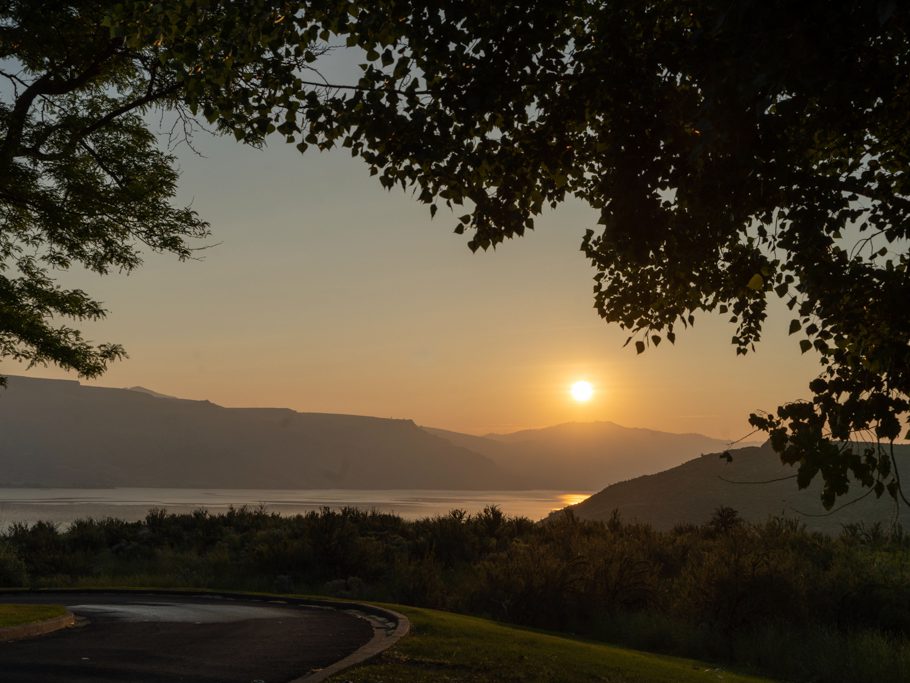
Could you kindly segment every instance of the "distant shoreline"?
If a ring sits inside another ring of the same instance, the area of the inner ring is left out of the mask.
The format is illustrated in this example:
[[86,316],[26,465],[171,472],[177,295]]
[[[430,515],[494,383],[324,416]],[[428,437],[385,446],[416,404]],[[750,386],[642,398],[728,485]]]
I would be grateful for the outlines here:
[[490,506],[496,506],[506,515],[538,520],[547,517],[550,513],[586,499],[594,491],[539,490],[373,489],[250,489],[121,487],[99,488],[49,487],[0,487],[0,527],[18,523],[50,522],[64,525],[79,519],[113,517],[135,522],[144,519],[152,509],[164,509],[170,512],[185,513],[201,509],[220,514],[232,508],[260,508],[284,516],[303,514],[328,508],[333,509],[351,508],[395,514],[409,520],[448,514],[457,508],[473,515]]

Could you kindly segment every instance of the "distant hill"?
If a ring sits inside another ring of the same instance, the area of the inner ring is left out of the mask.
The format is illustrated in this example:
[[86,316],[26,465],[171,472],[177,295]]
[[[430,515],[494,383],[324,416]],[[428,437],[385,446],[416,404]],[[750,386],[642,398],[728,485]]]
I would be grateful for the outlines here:
[[77,487],[304,488],[354,488],[505,489],[527,488],[523,477],[505,472],[490,459],[418,428],[412,421],[332,414],[300,413],[285,409],[253,409],[225,408],[208,402],[174,399],[139,388],[123,389],[89,387],[73,381],[13,377],[0,393],[0,486]]
[[481,437],[428,428],[429,432],[450,440],[454,444],[484,455],[507,471],[522,475],[541,488],[591,490],[611,483],[665,470],[706,452],[715,452],[726,448],[727,442],[698,434],[679,434],[624,427],[611,422],[569,423],[547,428],[521,431],[509,434],[491,434]]
[[128,390],[133,391],[140,392],[154,397],[159,398],[173,399],[177,397],[160,393],[144,387],[140,386],[135,386],[131,387],[127,387]]
[[[877,521],[887,525],[893,520],[896,510],[893,500],[886,496],[877,500],[873,494],[834,513],[826,513],[819,500],[821,485],[819,481],[799,492],[794,479],[769,483],[759,483],[795,474],[795,468],[782,465],[776,453],[767,445],[730,450],[733,461],[727,464],[717,453],[707,454],[666,471],[614,484],[571,508],[578,517],[606,521],[616,509],[624,520],[647,522],[659,529],[667,530],[678,524],[707,522],[717,507],[726,506],[736,509],[745,520],[764,521],[770,516],[782,516],[799,519],[811,530],[838,533],[844,524],[862,522],[869,524]],[[896,458],[904,472],[910,472],[910,446],[895,446]],[[856,486],[849,495],[836,503],[835,508],[861,495],[865,491]],[[910,529],[910,511],[903,505],[900,509],[900,522]]]

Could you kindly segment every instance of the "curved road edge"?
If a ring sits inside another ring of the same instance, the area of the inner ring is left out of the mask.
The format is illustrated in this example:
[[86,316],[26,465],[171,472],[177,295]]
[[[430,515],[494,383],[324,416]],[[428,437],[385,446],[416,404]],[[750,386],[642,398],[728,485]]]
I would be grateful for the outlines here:
[[44,635],[48,634],[61,629],[69,627],[75,624],[75,615],[68,611],[64,615],[41,621],[9,627],[0,628],[0,642],[5,642]]
[[[0,589],[0,595],[56,593],[91,593],[193,596],[216,598],[239,599],[313,607],[337,610],[368,621],[373,629],[373,636],[369,641],[344,658],[326,667],[308,672],[288,683],[319,683],[344,670],[373,658],[394,645],[410,631],[410,623],[405,615],[373,604],[266,593],[252,593],[225,591],[140,588],[136,589],[112,588],[74,588]],[[69,620],[48,630],[28,632],[17,638],[42,635],[75,624],[74,614],[69,614],[44,622],[0,630],[0,641],[18,639],[14,637],[3,637],[4,631],[37,627],[63,620]]]
[[[346,657],[325,668],[310,672],[304,676],[293,680],[288,683],[319,683],[344,670],[373,658],[391,647],[410,631],[410,622],[405,616],[397,612],[372,605],[349,604],[344,611],[369,621],[373,628],[373,638],[357,650]],[[364,607],[369,608],[368,612],[363,611]]]

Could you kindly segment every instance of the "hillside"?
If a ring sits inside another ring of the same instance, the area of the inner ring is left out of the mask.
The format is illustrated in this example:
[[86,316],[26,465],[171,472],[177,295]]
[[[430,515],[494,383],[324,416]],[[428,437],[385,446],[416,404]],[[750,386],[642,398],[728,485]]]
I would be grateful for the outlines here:
[[[793,479],[768,483],[760,483],[794,474],[796,470],[782,464],[768,444],[732,450],[733,461],[728,463],[715,453],[705,455],[663,472],[613,484],[579,504],[571,507],[578,517],[606,521],[616,509],[624,520],[647,522],[659,529],[667,530],[678,524],[706,522],[718,506],[728,506],[737,510],[745,520],[764,521],[770,516],[783,516],[799,519],[811,530],[838,533],[844,524],[862,522],[868,525],[877,521],[887,525],[893,521],[896,510],[893,500],[887,497],[878,500],[872,495],[831,514],[826,513],[819,500],[820,483],[816,481],[807,489],[799,492]],[[898,446],[895,453],[903,471],[910,471],[910,446]],[[910,526],[910,510],[902,506],[899,519],[904,526]],[[834,506],[842,505],[865,492],[857,488]]]
[[680,464],[703,453],[723,450],[728,444],[724,441],[697,434],[677,434],[625,427],[609,422],[568,423],[547,428],[504,434],[492,434],[481,437],[434,429],[428,431],[489,458],[506,471],[522,475],[542,488],[591,490],[611,483],[661,471]]
[[208,402],[168,398],[141,390],[88,387],[72,381],[9,377],[8,388],[0,394],[0,486],[79,487],[341,488],[524,489],[523,478],[507,473],[486,457],[419,429],[412,421],[332,414],[300,413],[285,409],[255,409],[225,408]]

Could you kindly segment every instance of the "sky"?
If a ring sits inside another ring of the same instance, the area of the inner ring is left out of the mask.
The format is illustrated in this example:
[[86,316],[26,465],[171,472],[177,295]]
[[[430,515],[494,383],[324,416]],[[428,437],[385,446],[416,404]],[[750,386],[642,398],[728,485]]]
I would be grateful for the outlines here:
[[[470,253],[464,236],[453,235],[454,218],[442,209],[432,221],[426,207],[401,190],[384,191],[362,162],[339,152],[302,154],[280,143],[258,150],[202,133],[195,140],[202,157],[180,148],[181,202],[189,203],[212,224],[213,235],[199,261],[178,262],[174,257],[148,254],[144,266],[129,276],[64,273],[61,281],[83,288],[104,302],[110,313],[103,322],[83,326],[91,340],[124,343],[130,356],[91,384],[121,387],[139,385],[184,398],[207,399],[224,406],[282,406],[302,411],[335,412],[413,419],[419,424],[481,434],[547,426],[569,421],[607,420],[630,426],[737,439],[748,433],[747,414],[808,395],[807,382],[818,373],[817,359],[800,354],[796,339],[787,337],[788,312],[780,305],[772,309],[763,343],[755,354],[737,357],[730,341],[734,328],[719,317],[702,317],[676,341],[637,355],[632,347],[622,348],[625,332],[600,320],[593,308],[593,271],[579,249],[584,229],[596,226],[592,210],[573,201],[542,217],[535,231],[487,253]],[[594,399],[582,405],[570,399],[569,386],[581,378],[595,385]],[[48,377],[71,377],[51,367],[29,370],[4,361],[0,372]]]

